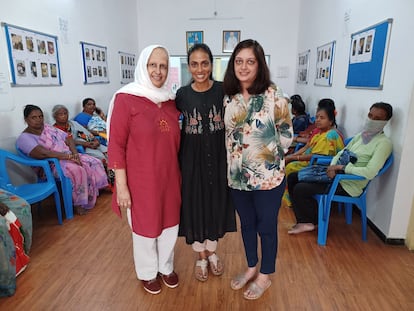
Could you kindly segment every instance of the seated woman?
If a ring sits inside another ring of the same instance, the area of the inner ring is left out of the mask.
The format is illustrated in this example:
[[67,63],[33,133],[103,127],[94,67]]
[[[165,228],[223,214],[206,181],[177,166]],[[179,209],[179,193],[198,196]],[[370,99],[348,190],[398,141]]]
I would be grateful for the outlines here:
[[52,110],[52,115],[56,122],[54,126],[64,131],[73,137],[75,144],[81,146],[85,149],[85,153],[92,156],[97,158],[106,162],[107,158],[107,146],[101,145],[98,139],[84,127],[74,120],[69,120],[69,113],[67,108],[63,105],[55,105]]
[[107,173],[109,183],[113,186],[114,182],[114,174],[112,170],[108,170],[107,165],[107,147],[101,144],[100,144],[99,140],[84,127],[77,122],[73,120],[69,120],[69,116],[68,109],[63,105],[55,105],[52,110],[52,115],[56,122],[54,126],[64,131],[69,135],[73,137],[75,144],[84,147],[85,153],[101,160]]
[[[336,130],[335,107],[333,100],[329,99],[323,99],[319,102],[316,115],[316,119],[315,123],[318,131],[307,144],[296,152],[285,157],[285,161],[286,165],[285,169],[286,177],[288,177],[291,173],[299,171],[302,168],[309,165],[309,161],[314,154],[334,156],[341,150],[344,148],[344,143],[341,134]],[[289,197],[289,195],[286,191],[283,200],[284,204],[290,206],[291,204]]]
[[103,115],[102,110],[96,108],[96,104],[94,99],[90,98],[87,98],[82,101],[83,111],[77,115],[74,119],[76,121],[83,126],[89,130],[100,142],[102,144],[107,146],[106,121],[100,116]]
[[[343,151],[340,152],[332,159],[331,164],[328,168],[327,174],[330,178],[334,178],[336,174],[341,173],[352,174],[362,176],[367,180],[342,180],[336,191],[337,195],[343,195],[355,197],[359,196],[369,181],[374,178],[382,167],[392,151],[392,144],[389,138],[384,134],[383,129],[387,122],[392,116],[392,106],[386,103],[380,102],[372,105],[362,132],[356,135],[348,144],[346,149],[356,154],[357,158],[356,163],[349,163],[346,165],[336,165]],[[288,180],[288,188],[292,198],[293,208],[296,217],[297,223],[294,227],[287,232],[290,234],[297,234],[308,231],[314,230],[318,219],[318,211],[317,204],[312,195],[326,193],[327,184],[299,182],[297,172],[289,175]]]
[[0,189],[0,297],[11,296],[15,293],[16,287],[16,276],[20,274],[26,267],[29,261],[28,254],[30,250],[32,241],[32,223],[31,206],[23,199],[7,191]]
[[38,106],[28,105],[24,109],[24,118],[27,124],[26,129],[19,136],[17,140],[17,147],[24,153],[31,157],[38,159],[43,159],[52,157],[59,159],[64,174],[71,179],[73,190],[72,194],[74,207],[76,212],[81,215],[85,214],[88,210],[94,207],[100,189],[107,187],[108,183],[106,174],[102,162],[95,158],[85,154],[80,154],[77,152],[73,138],[66,133],[44,122],[42,110]]
[[300,95],[294,95],[290,97],[291,107],[291,112],[293,115],[292,122],[294,134],[297,135],[301,132],[306,130],[308,127],[310,123],[309,117],[306,112],[306,109],[305,104],[302,99]]

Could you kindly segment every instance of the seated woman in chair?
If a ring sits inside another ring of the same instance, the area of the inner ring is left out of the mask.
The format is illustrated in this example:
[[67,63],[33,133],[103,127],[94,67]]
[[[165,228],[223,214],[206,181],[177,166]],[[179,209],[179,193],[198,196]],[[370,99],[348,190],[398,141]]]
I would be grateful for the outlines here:
[[[331,164],[328,168],[327,174],[330,178],[334,178],[336,174],[342,173],[358,175],[367,178],[364,180],[341,180],[335,194],[356,197],[360,195],[368,182],[376,176],[392,152],[392,144],[389,138],[384,134],[383,129],[393,114],[392,106],[386,103],[380,102],[372,105],[369,111],[367,120],[361,133],[357,134],[348,144],[346,149],[356,154],[357,158],[356,163],[349,163],[346,165],[337,165],[337,162],[343,151],[340,152],[332,159]],[[287,182],[293,205],[293,210],[295,214],[297,223],[287,232],[290,234],[297,234],[308,231],[313,231],[317,225],[318,213],[317,203],[313,196],[317,194],[321,194],[326,193],[327,184],[301,182],[298,181],[298,172],[289,175]]]
[[84,153],[99,159],[106,162],[107,160],[107,147],[100,144],[99,140],[96,139],[93,134],[89,132],[86,128],[74,120],[69,120],[69,113],[67,108],[63,105],[55,105],[52,110],[52,115],[56,122],[55,122],[54,126],[64,131],[73,137],[75,144],[83,147],[85,151]]
[[15,293],[16,287],[16,276],[24,271],[29,261],[28,252],[30,251],[32,239],[32,223],[31,206],[23,199],[5,190],[0,189],[0,278],[0,297],[11,296]]
[[42,110],[38,106],[28,105],[24,108],[24,118],[27,124],[27,128],[19,136],[17,140],[17,147],[25,154],[36,159],[55,158],[59,159],[64,174],[71,179],[73,189],[72,193],[75,210],[78,214],[83,215],[90,209],[94,207],[100,189],[107,187],[108,183],[106,174],[102,162],[95,158],[85,154],[78,154],[73,138],[66,133],[44,122]]
[[107,147],[101,144],[98,139],[84,127],[77,122],[73,120],[69,120],[69,113],[67,108],[63,105],[55,105],[52,110],[52,115],[56,122],[55,122],[54,126],[64,131],[73,137],[75,145],[83,147],[85,151],[84,153],[99,159],[103,164],[108,176],[108,180],[112,187],[114,183],[114,174],[112,170],[108,170],[107,165]]
[[[309,161],[314,154],[334,156],[341,150],[344,148],[344,144],[342,136],[336,128],[335,107],[333,100],[329,99],[323,99],[319,101],[315,124],[318,129],[318,133],[314,135],[306,145],[294,153],[286,156],[285,159],[286,166],[285,171],[287,177],[291,174],[309,165]],[[291,204],[288,192],[286,191],[283,198],[283,203],[289,207]]]
[[100,142],[102,144],[106,146],[107,144],[107,134],[106,132],[107,126],[104,115],[101,109],[97,108],[96,105],[95,100],[91,98],[87,98],[82,101],[83,111],[76,116],[74,120],[89,130]]

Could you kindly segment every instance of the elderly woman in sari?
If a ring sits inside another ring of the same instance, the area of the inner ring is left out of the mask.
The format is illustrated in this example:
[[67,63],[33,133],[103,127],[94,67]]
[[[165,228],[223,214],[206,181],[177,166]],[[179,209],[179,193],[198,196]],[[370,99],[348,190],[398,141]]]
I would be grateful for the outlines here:
[[24,116],[27,126],[25,130],[19,136],[17,140],[17,147],[24,153],[31,157],[38,159],[43,159],[53,157],[59,159],[65,176],[70,177],[73,187],[72,195],[76,213],[82,215],[95,206],[99,190],[108,186],[107,177],[102,162],[95,158],[85,154],[80,154],[77,152],[73,138],[66,133],[48,124],[44,124],[43,113],[39,106],[31,105],[27,105],[24,109]]
[[52,115],[56,122],[55,122],[54,126],[62,130],[72,137],[76,146],[80,146],[84,148],[84,153],[99,159],[103,164],[108,177],[108,180],[112,188],[114,181],[114,175],[113,171],[107,168],[107,147],[101,144],[98,139],[84,127],[77,122],[73,120],[69,120],[69,116],[68,109],[63,105],[55,105],[52,110]]
[[83,126],[89,130],[92,134],[96,136],[100,143],[106,145],[107,143],[107,134],[106,132],[107,128],[107,124],[103,115],[102,110],[96,107],[95,99],[90,98],[86,98],[82,101],[83,111],[77,115],[74,119],[76,121]]
[[75,143],[75,145],[84,147],[85,153],[101,160],[107,160],[107,147],[101,144],[97,138],[83,126],[74,120],[69,120],[69,113],[67,108],[63,105],[55,105],[52,110],[52,115],[55,120],[54,126],[62,130],[72,136]]

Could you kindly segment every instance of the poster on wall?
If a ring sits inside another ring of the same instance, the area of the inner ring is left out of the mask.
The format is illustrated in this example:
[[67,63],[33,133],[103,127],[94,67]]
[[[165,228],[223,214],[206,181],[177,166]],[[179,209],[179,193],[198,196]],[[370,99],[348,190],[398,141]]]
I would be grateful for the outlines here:
[[321,86],[332,86],[333,70],[333,64],[335,48],[336,40],[328,43],[317,48],[317,52],[316,57],[317,57],[316,66],[316,73],[315,80],[314,84]]
[[134,81],[134,75],[136,62],[135,58],[135,54],[132,54],[119,51],[120,73],[121,80],[121,84],[126,84]]
[[393,19],[390,18],[382,22],[352,34],[351,37],[351,43],[349,55],[348,74],[346,87],[351,88],[383,89],[383,80],[385,71],[385,67],[390,36]]
[[11,82],[12,86],[57,86],[62,85],[57,44],[57,37],[55,36],[20,27],[2,23],[5,30],[9,57],[11,76]]
[[306,51],[298,54],[298,60],[297,69],[298,67],[297,76],[297,83],[300,84],[307,84],[308,82],[308,73],[309,65],[310,49]]
[[106,47],[84,42],[80,42],[82,51],[83,64],[84,78],[84,84],[103,83],[109,83],[108,69],[107,60],[107,49]]

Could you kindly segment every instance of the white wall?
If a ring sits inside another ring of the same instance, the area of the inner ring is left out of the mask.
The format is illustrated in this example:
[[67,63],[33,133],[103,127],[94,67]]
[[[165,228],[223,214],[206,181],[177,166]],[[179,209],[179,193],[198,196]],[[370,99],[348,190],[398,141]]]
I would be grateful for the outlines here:
[[[9,1],[1,0],[0,21],[6,23],[57,36],[63,86],[43,87],[10,87],[9,83],[4,83],[4,76],[9,77],[9,67],[7,49],[3,26],[0,35],[0,147],[12,150],[16,138],[25,127],[23,116],[23,107],[30,102],[43,108],[47,122],[52,122],[51,109],[56,104],[64,104],[69,108],[71,116],[81,111],[81,100],[86,97],[92,97],[96,99],[97,105],[106,109],[114,92],[121,87],[119,70],[118,51],[138,54],[138,40],[136,23],[137,19],[136,0],[90,0],[86,1],[72,0],[42,0],[34,1],[17,0]],[[84,85],[80,41],[88,42],[107,47],[110,84],[104,84]],[[68,20],[67,43],[63,38],[59,29],[58,17]]]
[[[164,45],[168,48],[171,55],[186,55],[186,31],[204,31],[204,43],[208,44],[214,55],[223,55],[222,48],[222,36],[223,30],[241,30],[241,40],[252,38],[256,40],[263,46],[265,53],[270,55],[270,64],[273,81],[282,87],[283,91],[289,93],[293,91],[295,78],[295,66],[297,46],[297,38],[299,19],[299,0],[284,1],[280,0],[265,0],[261,1],[245,0],[216,0],[212,1],[200,0],[185,0],[163,1],[162,6],[158,1],[148,0],[137,0],[139,13],[138,26],[139,48],[141,49],[150,44],[158,43]],[[287,77],[282,78],[278,77],[278,72],[282,71],[287,68]],[[213,19],[215,10],[217,14],[217,19]],[[205,21],[201,18],[213,18]],[[243,19],[231,19],[241,17]],[[199,17],[199,20],[192,20]]]
[[[298,52],[311,48],[310,73],[310,85],[297,85],[296,89],[298,93],[304,95],[305,100],[310,106],[310,111],[314,111],[317,101],[323,97],[330,97],[334,99],[337,106],[339,123],[345,130],[346,136],[351,136],[360,131],[369,108],[372,103],[379,101],[386,101],[394,106],[394,116],[386,129],[386,133],[393,139],[395,160],[391,171],[371,184],[368,196],[368,218],[389,238],[404,238],[406,234],[414,188],[410,182],[413,166],[407,155],[403,159],[404,147],[413,145],[412,126],[407,123],[414,115],[414,110],[410,107],[413,79],[414,63],[412,57],[414,50],[414,41],[410,40],[414,26],[412,15],[414,11],[414,2],[409,0],[397,0],[392,2],[384,0],[352,0],[342,1],[315,0],[311,1],[301,1]],[[347,76],[348,58],[351,34],[385,20],[393,17],[392,29],[385,74],[383,90],[351,89],[345,88]],[[316,52],[316,47],[324,44],[335,39],[337,44],[332,87],[318,87],[313,85],[313,78],[315,74]],[[349,22],[344,21],[345,12],[349,14]]]

